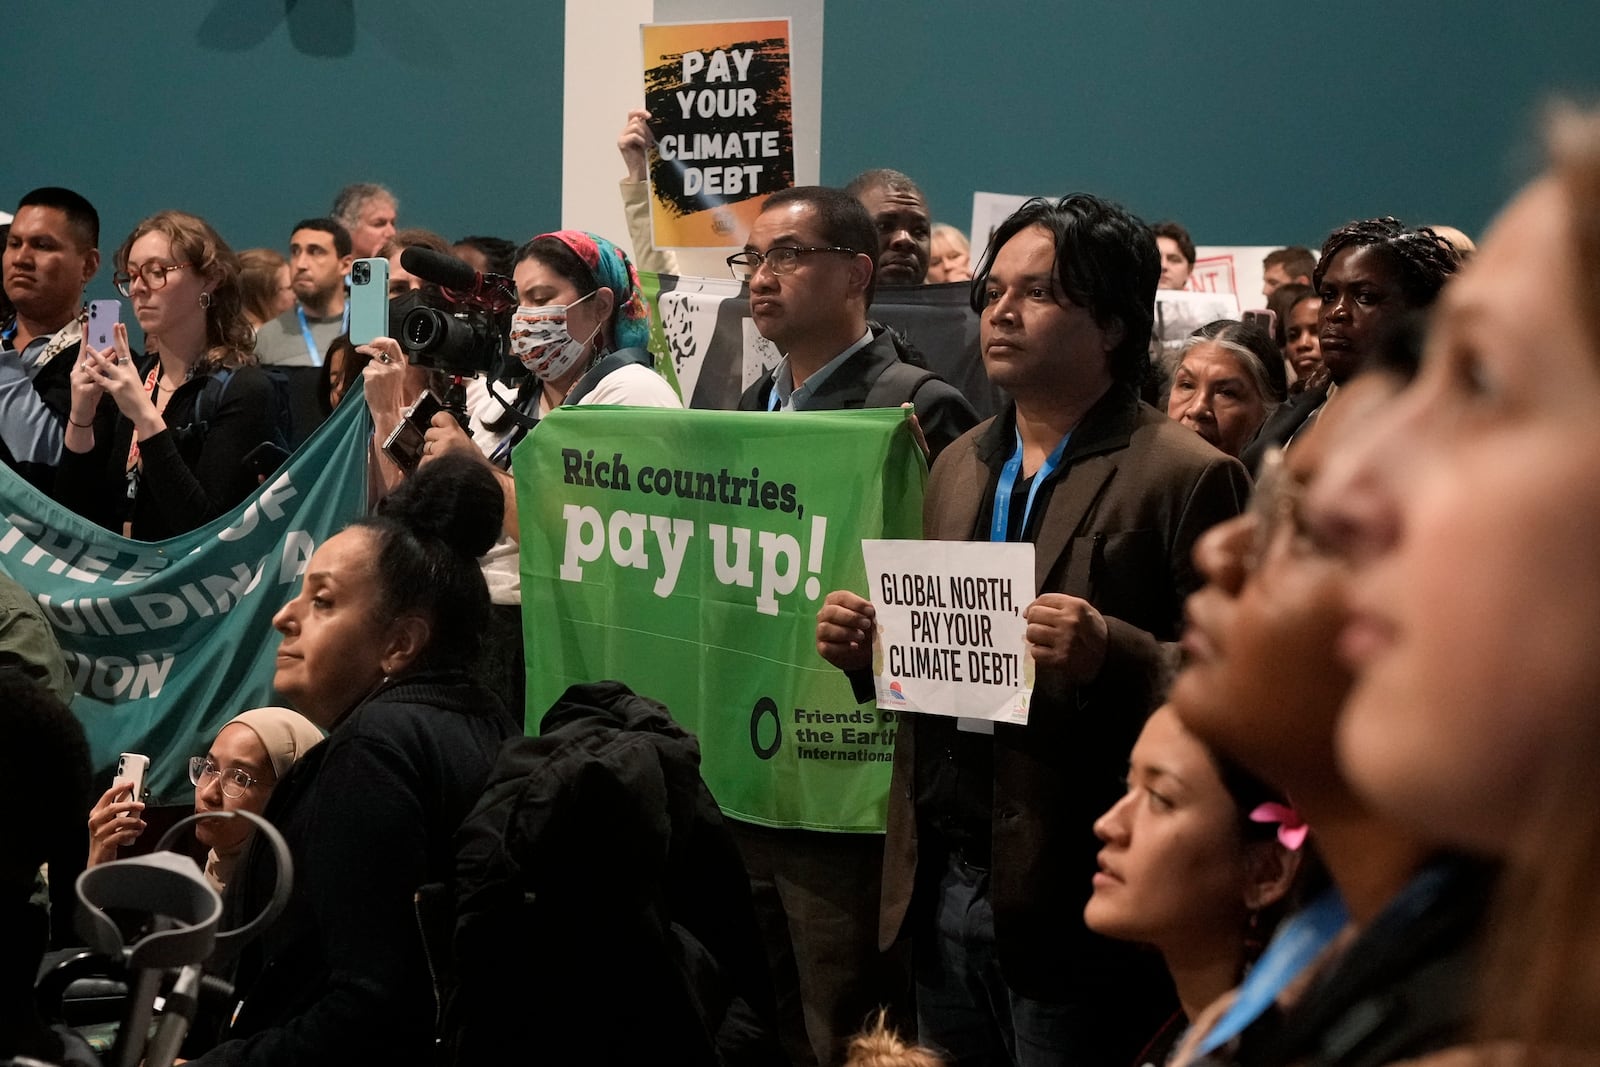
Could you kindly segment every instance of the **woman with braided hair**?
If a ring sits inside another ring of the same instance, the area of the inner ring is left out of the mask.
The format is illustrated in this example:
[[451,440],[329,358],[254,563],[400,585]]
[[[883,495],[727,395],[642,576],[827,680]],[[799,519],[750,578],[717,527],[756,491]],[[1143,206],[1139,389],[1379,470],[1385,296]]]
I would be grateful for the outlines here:
[[1272,415],[1239,458],[1253,471],[1258,470],[1262,458],[1272,446],[1287,446],[1343,385],[1371,363],[1375,354],[1394,343],[1414,322],[1417,313],[1431,306],[1448,279],[1460,268],[1460,258],[1452,245],[1428,228],[1411,228],[1392,216],[1351,222],[1332,232],[1323,244],[1313,279],[1313,288],[1319,298],[1318,333],[1322,364],[1295,398]]
[[1322,302],[1319,314],[1319,339],[1323,362],[1332,383],[1341,384],[1365,367],[1369,355],[1387,341],[1406,314],[1431,306],[1449,277],[1459,268],[1460,260],[1452,245],[1428,228],[1410,229],[1393,217],[1354,221],[1333,232],[1325,241],[1312,284]]

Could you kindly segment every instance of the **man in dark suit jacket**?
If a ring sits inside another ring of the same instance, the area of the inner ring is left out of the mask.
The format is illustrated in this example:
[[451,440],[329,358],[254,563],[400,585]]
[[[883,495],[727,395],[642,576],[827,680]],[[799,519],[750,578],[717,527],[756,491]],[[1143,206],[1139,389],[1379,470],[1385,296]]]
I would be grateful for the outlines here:
[[[914,402],[917,417],[933,457],[978,421],[971,403],[939,376],[907,362],[908,353],[890,330],[869,327],[867,312],[876,285],[872,253],[877,247],[877,231],[870,217],[855,198],[840,190],[801,186],[769,197],[753,226],[745,252],[729,258],[737,276],[749,283],[751,315],[759,331],[782,351],[785,359],[741,394],[738,410],[840,410]],[[897,388],[872,392],[885,373],[895,376]]]
[[[904,715],[897,735],[886,844],[880,940],[912,939],[921,1037],[960,1064],[1010,1056],[1021,1063],[1127,1064],[1172,1012],[1174,995],[1154,957],[1090,933],[1082,920],[1099,849],[1092,822],[1121,795],[1120,779],[1134,738],[1160,695],[1165,655],[1161,642],[1177,638],[1184,596],[1196,583],[1189,552],[1201,532],[1241,511],[1249,488],[1242,466],[1137,400],[1136,387],[1146,355],[1159,262],[1151,231],[1121,208],[1090,195],[1075,195],[1054,203],[1032,200],[998,229],[978,279],[984,361],[991,377],[1015,399],[1010,408],[951,445],[934,467],[924,510],[924,536],[937,539],[1033,542],[1039,595],[1024,611],[1036,676],[1028,725],[994,724],[990,733],[942,715]],[[871,691],[872,605],[852,592],[837,591],[819,612],[818,651],[854,676],[860,696]]]
[[[978,422],[975,412],[962,395],[932,372],[904,361],[893,333],[868,327],[866,312],[872,297],[878,241],[876,226],[858,200],[842,190],[800,186],[771,195],[753,225],[744,252],[728,258],[736,276],[749,284],[751,316],[757,327],[785,355],[783,360],[742,394],[739,410],[826,411],[913,403],[928,447],[935,455]],[[908,979],[903,964],[879,954],[877,931],[884,837],[876,833],[837,833],[797,828],[775,829],[729,820],[748,869],[778,993],[781,1036],[791,1060],[798,1064],[843,1063],[846,1042],[878,1006],[903,1000]]]

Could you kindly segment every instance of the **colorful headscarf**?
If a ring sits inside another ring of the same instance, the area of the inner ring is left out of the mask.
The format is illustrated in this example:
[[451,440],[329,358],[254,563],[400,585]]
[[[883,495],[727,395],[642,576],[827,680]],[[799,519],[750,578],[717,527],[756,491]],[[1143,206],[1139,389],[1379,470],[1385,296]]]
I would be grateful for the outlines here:
[[574,230],[562,230],[540,235],[538,239],[553,238],[570,248],[589,269],[597,285],[611,289],[615,298],[612,318],[613,338],[618,349],[646,347],[649,333],[649,315],[642,296],[637,272],[626,254],[611,242],[592,233]]

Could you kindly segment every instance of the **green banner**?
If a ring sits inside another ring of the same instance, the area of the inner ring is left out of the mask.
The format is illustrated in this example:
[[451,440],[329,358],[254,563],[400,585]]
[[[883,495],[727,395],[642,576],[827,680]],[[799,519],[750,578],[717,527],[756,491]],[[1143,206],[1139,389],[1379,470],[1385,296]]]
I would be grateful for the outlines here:
[[700,738],[703,776],[727,815],[770,826],[857,831],[882,831],[895,725],[893,714],[855,703],[846,677],[816,656],[815,615],[830,589],[866,587],[860,539],[919,537],[926,467],[901,409],[794,414],[746,413],[587,406],[556,409],[516,450],[514,462],[522,535],[521,560],[530,724],[571,684],[613,678],[667,705],[676,719]]
[[98,782],[109,786],[117,755],[126,750],[152,758],[147,783],[153,803],[189,803],[188,756],[204,753],[219,726],[242,710],[274,703],[272,685],[278,639],[271,617],[298,591],[299,579],[314,548],[366,510],[366,447],[372,427],[358,384],[337,411],[255,495],[207,526],[164,542],[136,542],[107,531],[41,495],[9,469],[0,465],[0,567],[39,601],[67,656],[77,691],[73,706],[89,737]]

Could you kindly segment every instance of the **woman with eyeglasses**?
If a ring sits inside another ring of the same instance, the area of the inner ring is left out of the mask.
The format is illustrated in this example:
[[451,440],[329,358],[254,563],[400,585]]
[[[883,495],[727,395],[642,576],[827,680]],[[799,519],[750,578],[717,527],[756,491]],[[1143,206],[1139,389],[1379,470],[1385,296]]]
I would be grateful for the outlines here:
[[[223,725],[206,754],[189,760],[190,779],[195,786],[195,813],[245,811],[261,815],[276,784],[307,751],[322,740],[322,732],[304,716],[284,707],[263,707],[244,712]],[[90,866],[116,859],[119,848],[138,838],[145,829],[142,800],[119,800],[130,783],[119,780],[99,798],[90,815]],[[236,861],[255,829],[249,821],[212,819],[199,822],[194,829],[197,840],[210,848],[205,867],[206,877],[219,892],[226,887]]]
[[56,484],[56,499],[97,523],[138,540],[159,541],[190,531],[231,510],[257,488],[260,479],[243,461],[250,451],[273,437],[273,387],[255,363],[252,332],[243,310],[237,256],[209,224],[194,215],[168,210],[141,221],[115,255],[117,289],[128,298],[153,356],[139,357],[131,349],[125,325],[116,325],[113,346],[98,351],[86,342],[71,375],[71,403]]
[[[500,530],[503,503],[493,477],[480,461],[449,456],[421,468],[365,517],[318,545],[307,566],[301,588],[273,619],[280,635],[273,687],[282,698],[329,733],[279,784],[263,814],[283,836],[294,864],[290,906],[260,941],[243,952],[233,981],[243,1004],[230,1022],[222,1044],[191,1063],[242,1065],[431,1062],[437,1000],[415,906],[417,888],[453,878],[457,830],[480,797],[500,746],[514,731],[499,702],[473,670],[488,622],[490,594],[477,562]],[[240,860],[229,894],[238,915],[254,915],[276,891],[278,869],[267,849],[249,848]]]

